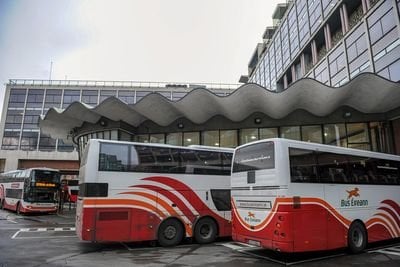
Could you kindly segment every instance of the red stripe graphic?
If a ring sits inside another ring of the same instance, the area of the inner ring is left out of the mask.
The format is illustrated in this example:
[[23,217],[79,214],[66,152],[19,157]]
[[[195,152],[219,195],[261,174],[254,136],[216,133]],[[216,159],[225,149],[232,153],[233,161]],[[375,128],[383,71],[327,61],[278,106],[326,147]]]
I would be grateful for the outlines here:
[[[191,222],[193,222],[196,216],[193,214],[183,201],[174,194],[171,192],[159,187],[151,185],[137,185],[131,187],[148,189],[156,192],[157,193],[161,194],[167,198],[173,203],[177,205],[177,206]],[[126,192],[124,193],[128,193],[130,192]]]
[[386,207],[379,207],[378,210],[382,210],[390,214],[391,218],[395,220],[396,223],[395,226],[397,225],[397,227],[400,227],[400,221],[398,217],[393,211],[393,210],[390,209]]
[[382,201],[381,203],[382,203],[386,204],[390,206],[396,211],[399,216],[400,216],[400,207],[395,201],[387,199],[387,200]]
[[220,214],[215,213],[210,209],[208,207],[197,195],[192,189],[185,184],[179,181],[169,177],[159,176],[153,176],[151,177],[144,178],[141,180],[146,180],[158,182],[166,185],[173,188],[178,191],[188,200],[190,200],[190,204],[200,213],[200,211],[205,211],[205,213],[212,215],[216,217],[216,219],[223,220],[227,220],[219,215]]

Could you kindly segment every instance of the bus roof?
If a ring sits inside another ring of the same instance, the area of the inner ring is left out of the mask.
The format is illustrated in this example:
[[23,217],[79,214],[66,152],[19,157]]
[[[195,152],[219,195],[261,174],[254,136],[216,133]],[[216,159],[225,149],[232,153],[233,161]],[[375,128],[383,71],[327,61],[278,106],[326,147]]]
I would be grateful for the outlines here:
[[392,154],[370,151],[358,149],[342,147],[324,144],[308,142],[282,138],[268,138],[270,139],[265,139],[252,142],[244,144],[236,148],[235,150],[251,145],[272,141],[276,143],[282,143],[286,144],[290,147],[294,146],[295,147],[299,147],[306,149],[313,149],[319,151],[324,151],[328,152],[345,154],[352,155],[371,157],[375,157],[385,159],[395,160],[400,161],[400,156]]
[[191,150],[198,150],[209,151],[222,152],[233,153],[235,149],[231,148],[217,147],[206,146],[194,145],[183,147],[185,146],[178,146],[165,144],[153,143],[142,143],[138,142],[120,141],[113,140],[95,139],[91,139],[90,138],[89,143],[99,142],[97,143],[112,143],[117,144],[138,145],[143,145],[151,147],[175,148]]

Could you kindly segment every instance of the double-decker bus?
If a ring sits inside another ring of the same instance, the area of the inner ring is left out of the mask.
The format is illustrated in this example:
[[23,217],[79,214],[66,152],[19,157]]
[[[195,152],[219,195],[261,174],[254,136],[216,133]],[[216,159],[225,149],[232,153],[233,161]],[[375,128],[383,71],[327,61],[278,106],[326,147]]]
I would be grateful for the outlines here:
[[1,208],[16,211],[18,214],[23,213],[50,212],[57,212],[57,194],[60,184],[60,174],[58,170],[46,168],[29,168],[31,169],[8,171],[10,172],[0,173],[0,204]]
[[299,252],[325,250],[347,247],[354,253],[361,252],[369,242],[373,242],[400,237],[400,156],[373,152],[276,138],[246,144],[236,148],[233,161],[231,182],[232,190],[232,235],[234,240],[261,247],[283,252]]
[[206,243],[213,242],[217,236],[231,236],[230,185],[230,172],[233,149],[172,146],[168,145],[99,140],[91,139],[83,153],[79,175],[80,181],[79,194],[77,204],[76,227],[77,234],[80,239],[93,242],[157,240],[162,246],[173,246],[178,244],[186,237],[192,237],[199,243]]

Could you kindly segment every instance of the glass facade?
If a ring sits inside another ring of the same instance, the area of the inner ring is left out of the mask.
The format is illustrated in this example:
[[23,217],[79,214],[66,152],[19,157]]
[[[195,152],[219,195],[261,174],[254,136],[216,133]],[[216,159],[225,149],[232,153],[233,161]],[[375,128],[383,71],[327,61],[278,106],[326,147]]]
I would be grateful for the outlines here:
[[[363,10],[361,0],[348,1],[328,0],[298,0],[290,3],[273,36],[266,46],[265,52],[256,60],[255,67],[250,68],[249,81],[253,82],[272,90],[282,90],[295,81],[303,77],[310,77],[330,86],[339,87],[363,72],[373,72],[392,81],[400,81],[400,46],[399,9],[394,0],[370,1],[369,10]],[[304,56],[305,61],[302,67],[299,63]],[[294,76],[292,67],[296,70]]]

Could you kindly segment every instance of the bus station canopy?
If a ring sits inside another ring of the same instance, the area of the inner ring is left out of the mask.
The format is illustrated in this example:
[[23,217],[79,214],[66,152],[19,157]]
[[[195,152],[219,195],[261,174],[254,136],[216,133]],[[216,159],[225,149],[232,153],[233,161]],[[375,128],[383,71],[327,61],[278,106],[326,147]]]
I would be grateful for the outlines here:
[[371,113],[389,113],[400,108],[400,83],[391,81],[371,73],[363,73],[341,87],[330,87],[312,79],[304,78],[297,81],[285,90],[281,92],[271,91],[256,84],[249,83],[241,86],[231,94],[227,96],[218,96],[211,91],[203,88],[195,89],[190,92],[183,98],[177,101],[172,101],[157,93],[152,93],[144,97],[137,104],[127,104],[115,97],[108,98],[95,107],[79,102],[74,102],[65,109],[51,108],[39,121],[40,128],[43,133],[48,134],[53,138],[60,138],[66,140],[73,130],[82,126],[86,122],[95,124],[103,117],[115,121],[122,121],[137,128],[141,123],[149,120],[161,126],[167,126],[180,118],[185,118],[196,124],[203,124],[216,115],[222,116],[234,122],[239,122],[256,112],[263,113],[274,119],[280,119],[297,110],[304,110],[316,116],[323,117],[329,115],[340,107],[347,106],[366,114]]

